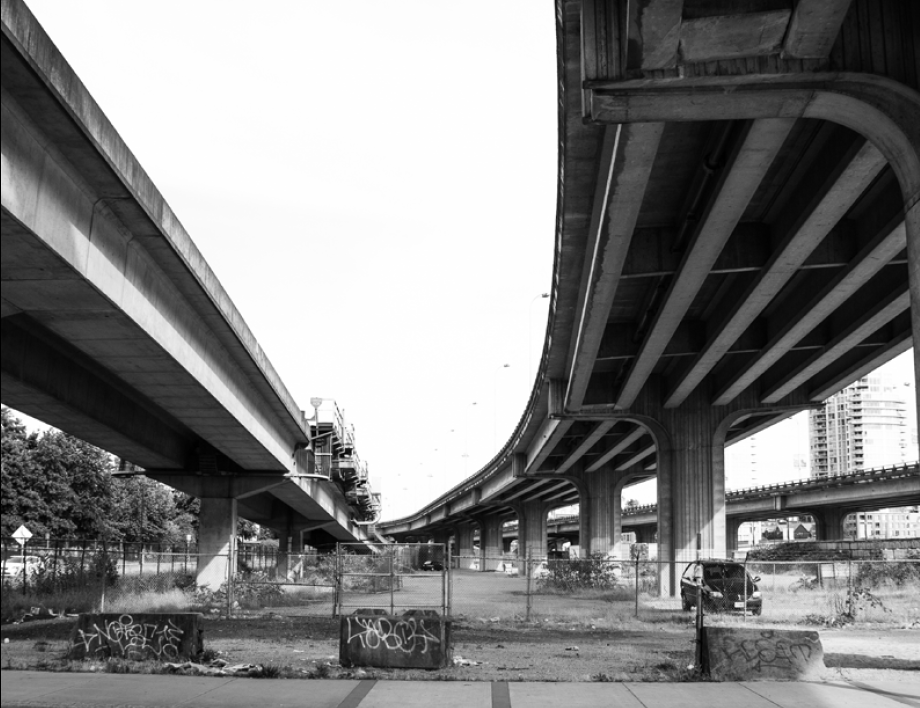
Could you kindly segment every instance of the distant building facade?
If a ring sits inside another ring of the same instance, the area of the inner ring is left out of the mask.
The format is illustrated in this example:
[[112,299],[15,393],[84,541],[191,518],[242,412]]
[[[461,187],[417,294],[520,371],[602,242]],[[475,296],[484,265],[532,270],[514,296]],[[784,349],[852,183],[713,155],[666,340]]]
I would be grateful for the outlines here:
[[809,429],[811,468],[811,476],[824,477],[850,473],[860,470],[901,464],[917,459],[916,433],[908,424],[906,387],[895,385],[883,377],[871,375],[859,380],[826,400],[823,407],[810,412]]
[[920,507],[906,507],[904,508],[854,513],[846,517],[844,524],[844,533],[846,538],[859,539],[879,539],[920,538]]

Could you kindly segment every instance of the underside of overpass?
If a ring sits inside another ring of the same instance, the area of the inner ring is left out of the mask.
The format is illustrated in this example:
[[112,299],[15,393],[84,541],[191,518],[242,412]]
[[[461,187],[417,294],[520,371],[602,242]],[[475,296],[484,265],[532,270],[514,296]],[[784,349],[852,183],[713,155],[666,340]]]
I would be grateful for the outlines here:
[[[726,3],[703,0],[557,0],[560,154],[557,235],[550,316],[540,372],[515,434],[484,469],[411,517],[383,524],[383,531],[398,537],[476,519],[487,529],[494,518],[514,512],[522,526],[524,545],[540,554],[545,548],[546,510],[580,501],[582,545],[588,552],[606,552],[618,527],[622,487],[653,475],[658,481],[657,523],[661,554],[672,561],[697,551],[724,557],[727,546],[723,447],[821,401],[911,347],[920,334],[920,56],[920,6],[907,0],[753,0]],[[662,592],[674,592],[673,577],[662,577]]]
[[[145,470],[148,476],[199,497],[202,503],[201,546],[208,559],[199,570],[199,583],[217,586],[227,577],[238,513],[276,530],[283,539],[312,532],[312,544],[366,540],[367,500],[356,495],[361,484],[342,473],[336,483],[315,477],[313,446],[321,423],[311,421],[295,402],[216,277],[173,212],[56,47],[21,0],[2,0],[0,139],[2,150],[2,192],[0,261],[2,322],[0,385],[3,403],[89,442]],[[354,456],[351,449],[338,455],[344,463]]]

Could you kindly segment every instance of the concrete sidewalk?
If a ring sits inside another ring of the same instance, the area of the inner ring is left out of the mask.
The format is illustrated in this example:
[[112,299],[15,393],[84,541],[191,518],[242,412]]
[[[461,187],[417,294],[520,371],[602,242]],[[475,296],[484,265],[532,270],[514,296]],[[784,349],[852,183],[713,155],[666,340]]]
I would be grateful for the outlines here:
[[1,671],[0,706],[39,708],[147,708],[181,706],[238,708],[524,708],[901,708],[905,705],[920,708],[920,683],[770,683],[511,683],[291,680],[176,677],[156,675],[127,675]]

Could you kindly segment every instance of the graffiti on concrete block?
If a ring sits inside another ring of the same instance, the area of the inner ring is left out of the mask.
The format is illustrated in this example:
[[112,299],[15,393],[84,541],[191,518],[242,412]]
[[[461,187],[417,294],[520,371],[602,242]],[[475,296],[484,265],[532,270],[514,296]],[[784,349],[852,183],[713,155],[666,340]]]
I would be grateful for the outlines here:
[[411,654],[426,654],[434,647],[439,646],[442,640],[427,627],[424,619],[408,617],[399,618],[351,616],[347,618],[347,628],[346,643],[359,642],[362,648],[372,650],[383,649]]
[[75,641],[82,645],[82,649],[87,656],[118,656],[131,659],[153,657],[164,660],[176,660],[179,656],[184,632],[170,619],[160,622],[135,622],[131,615],[125,614],[114,620],[98,620],[88,630],[78,629]]
[[727,636],[723,639],[724,644],[723,651],[726,657],[733,663],[740,662],[747,665],[750,670],[761,672],[767,669],[790,669],[807,664],[818,650],[815,641],[807,637],[798,636],[794,637],[777,636],[771,631],[763,631],[758,639],[744,639]]

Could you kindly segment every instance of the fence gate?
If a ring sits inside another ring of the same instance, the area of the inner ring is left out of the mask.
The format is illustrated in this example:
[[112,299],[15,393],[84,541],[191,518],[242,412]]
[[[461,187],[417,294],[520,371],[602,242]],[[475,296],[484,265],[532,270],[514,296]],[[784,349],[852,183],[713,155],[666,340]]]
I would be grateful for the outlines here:
[[[450,614],[450,573],[444,544],[339,544],[336,556],[335,616],[351,614],[358,610],[382,610],[389,614],[401,614],[408,610],[432,610],[444,615]],[[372,553],[366,553],[369,546]]]

